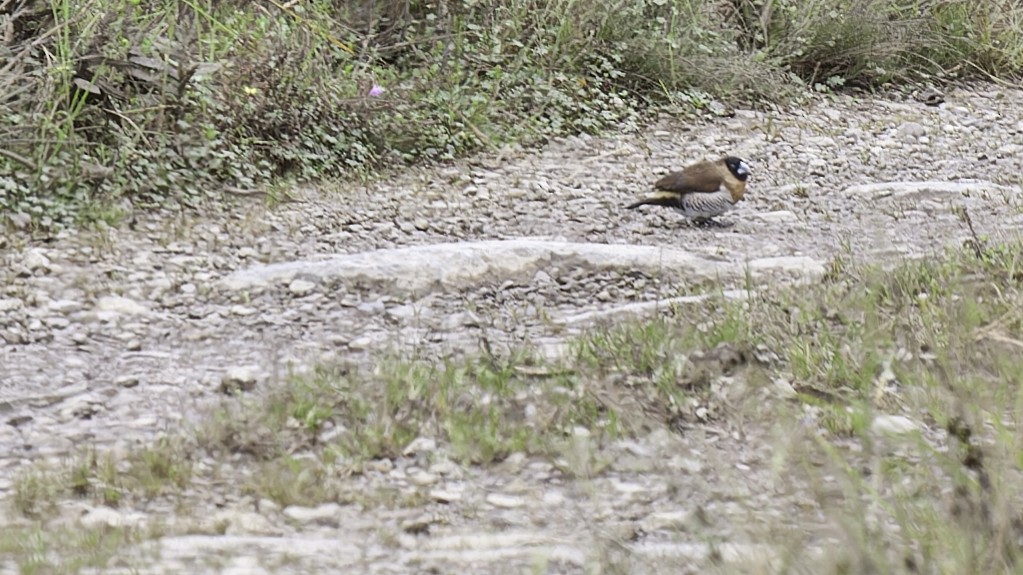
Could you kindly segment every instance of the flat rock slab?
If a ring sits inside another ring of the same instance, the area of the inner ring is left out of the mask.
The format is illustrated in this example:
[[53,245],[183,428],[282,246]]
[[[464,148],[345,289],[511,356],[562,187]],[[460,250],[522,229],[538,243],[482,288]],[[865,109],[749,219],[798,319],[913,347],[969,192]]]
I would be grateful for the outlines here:
[[909,198],[916,199],[938,199],[945,197],[958,195],[991,193],[1003,196],[1012,196],[1020,193],[1020,188],[1002,185],[987,181],[952,182],[948,181],[903,181],[901,182],[887,182],[848,186],[845,190],[845,195],[866,195],[878,199],[890,197],[897,199]]
[[[425,538],[398,535],[396,548],[369,548],[345,542],[343,538],[306,536],[300,538],[253,536],[212,536],[194,535],[162,538],[159,542],[145,544],[138,549],[141,556],[157,553],[168,568],[193,563],[198,559],[207,560],[212,564],[233,564],[237,558],[249,558],[244,573],[266,573],[260,564],[278,564],[282,557],[288,557],[288,566],[283,573],[305,572],[316,567],[322,570],[366,573],[368,565],[374,565],[372,572],[404,572],[414,566],[430,565],[447,567],[442,571],[494,572],[495,568],[512,565],[519,568],[501,571],[527,572],[539,559],[558,563],[578,569],[593,563],[600,543],[586,539],[557,541],[536,532],[511,531],[498,534],[444,535]],[[657,542],[622,545],[621,550],[627,551],[631,561],[648,568],[658,566],[667,572],[681,561],[688,564],[705,562],[716,553],[716,560],[725,564],[739,565],[753,560],[762,565],[777,560],[780,550],[763,544],[725,543],[721,544]],[[196,572],[207,572],[196,566]]]
[[812,258],[800,256],[718,260],[679,249],[639,245],[586,243],[517,239],[420,245],[333,256],[322,259],[274,263],[237,271],[223,278],[220,285],[229,290],[254,289],[301,279],[340,280],[376,285],[383,291],[420,294],[436,291],[465,289],[484,282],[495,283],[528,276],[543,268],[581,268],[596,272],[612,270],[661,274],[674,274],[705,280],[743,278],[747,272],[755,279],[765,275],[779,275],[800,278],[817,276],[825,271],[822,263]]

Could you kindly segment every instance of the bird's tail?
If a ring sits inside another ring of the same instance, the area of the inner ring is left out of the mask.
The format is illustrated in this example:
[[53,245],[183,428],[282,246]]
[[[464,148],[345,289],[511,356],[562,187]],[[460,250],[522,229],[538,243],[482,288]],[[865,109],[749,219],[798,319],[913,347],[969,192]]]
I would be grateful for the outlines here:
[[626,209],[634,209],[643,205],[654,205],[670,207],[677,206],[680,198],[678,194],[672,192],[662,191],[658,191],[651,196],[635,202],[626,206]]

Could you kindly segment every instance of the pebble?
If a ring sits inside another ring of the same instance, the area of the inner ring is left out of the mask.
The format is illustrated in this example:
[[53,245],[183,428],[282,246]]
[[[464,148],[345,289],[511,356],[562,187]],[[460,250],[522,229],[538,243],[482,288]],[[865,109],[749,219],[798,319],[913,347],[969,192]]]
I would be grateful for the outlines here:
[[920,429],[920,425],[905,416],[881,414],[875,417],[871,424],[871,431],[879,435],[905,435],[916,431]]
[[313,282],[301,279],[295,279],[289,283],[288,290],[294,295],[301,297],[313,292],[316,288],[317,284]]
[[35,272],[46,273],[50,272],[51,262],[42,249],[30,249],[24,253],[22,260],[22,265],[31,272]]
[[336,503],[328,503],[314,508],[298,506],[288,506],[283,509],[282,514],[286,517],[300,524],[312,524],[332,526],[336,527],[341,519],[342,508]]
[[495,507],[509,509],[523,507],[527,502],[521,497],[497,493],[492,493],[485,496],[485,501],[489,504]]
[[96,310],[100,312],[109,312],[114,314],[133,315],[139,315],[146,314],[148,311],[146,307],[138,302],[131,299],[119,296],[105,296],[98,299],[96,306]]
[[252,391],[258,383],[259,368],[254,366],[237,366],[229,368],[222,378],[219,388],[222,393],[229,394]]

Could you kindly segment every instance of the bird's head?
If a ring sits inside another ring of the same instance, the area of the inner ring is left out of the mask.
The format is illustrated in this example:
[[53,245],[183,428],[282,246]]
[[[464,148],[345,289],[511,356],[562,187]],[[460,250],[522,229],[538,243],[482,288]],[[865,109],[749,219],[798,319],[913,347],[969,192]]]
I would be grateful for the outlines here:
[[741,158],[733,156],[724,157],[724,163],[731,173],[738,179],[742,181],[746,180],[750,174],[750,170],[748,164]]

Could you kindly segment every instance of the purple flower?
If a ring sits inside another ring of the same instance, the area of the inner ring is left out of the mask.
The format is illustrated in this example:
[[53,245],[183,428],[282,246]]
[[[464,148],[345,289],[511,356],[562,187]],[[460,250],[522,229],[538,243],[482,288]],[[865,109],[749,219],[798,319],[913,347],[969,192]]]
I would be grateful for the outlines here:
[[378,85],[374,84],[369,93],[369,97],[376,97],[381,96],[385,92],[384,88]]

